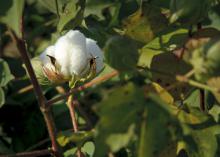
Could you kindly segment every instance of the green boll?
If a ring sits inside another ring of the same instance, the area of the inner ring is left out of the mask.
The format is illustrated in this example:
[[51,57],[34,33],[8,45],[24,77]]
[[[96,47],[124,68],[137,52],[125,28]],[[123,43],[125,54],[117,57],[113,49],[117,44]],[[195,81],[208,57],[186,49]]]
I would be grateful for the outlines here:
[[[38,81],[41,85],[51,85],[51,81],[46,77],[43,71],[43,68],[42,63],[39,57],[34,57],[36,58],[31,59],[31,63],[33,68]],[[26,70],[25,66],[23,64],[23,66],[25,69]]]

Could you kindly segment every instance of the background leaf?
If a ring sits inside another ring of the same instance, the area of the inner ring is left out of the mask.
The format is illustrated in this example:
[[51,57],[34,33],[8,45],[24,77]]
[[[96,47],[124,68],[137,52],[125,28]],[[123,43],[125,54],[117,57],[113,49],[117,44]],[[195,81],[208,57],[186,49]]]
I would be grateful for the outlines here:
[[[26,1],[22,0],[10,0],[7,2],[6,2],[7,0],[3,0],[0,5],[3,7],[4,5],[5,7],[5,3],[7,4],[6,6],[7,10],[8,9],[2,16],[0,13],[0,22],[2,22],[9,26],[12,30],[13,29],[18,36],[21,37],[21,33],[22,33],[20,29],[21,29],[20,26],[23,10],[24,6],[24,2]],[[11,7],[7,8],[9,6]]]

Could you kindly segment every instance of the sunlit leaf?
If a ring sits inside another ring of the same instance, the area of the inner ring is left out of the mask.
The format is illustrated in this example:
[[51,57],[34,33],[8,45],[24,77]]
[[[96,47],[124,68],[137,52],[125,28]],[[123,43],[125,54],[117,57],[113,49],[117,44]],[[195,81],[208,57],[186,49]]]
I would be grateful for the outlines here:
[[89,155],[89,157],[93,157],[94,152],[95,150],[95,146],[93,142],[87,142],[82,146],[81,150],[85,153]]
[[195,71],[195,76],[197,80],[204,82],[206,82],[209,78],[219,76],[220,74],[220,56],[219,52],[220,44],[220,38],[213,38],[215,39],[211,39],[210,41],[196,49],[192,52],[192,57],[190,61],[190,62],[193,66]]
[[152,61],[153,56],[167,51],[171,51],[175,49],[179,48],[183,46],[182,43],[186,41],[187,37],[187,30],[185,29],[170,27],[161,32],[156,38],[147,44],[142,48],[141,47],[140,53],[141,53],[138,61],[138,65],[142,67],[150,67],[150,65]]
[[209,113],[212,117],[213,115],[213,119],[214,118],[216,122],[219,122],[220,118],[220,106],[218,105],[214,105],[209,111]]
[[73,157],[77,150],[77,148],[75,147],[71,149],[66,150],[63,154],[64,156],[65,157]]
[[165,28],[166,28],[167,24],[167,20],[165,16],[161,13],[160,9],[154,6],[152,6],[147,3],[143,3],[141,8],[136,12],[123,21],[124,27],[123,27],[125,35],[126,35],[138,41],[145,43],[147,43],[153,39],[156,35],[157,34]]
[[[207,82],[208,85],[214,88],[218,88],[220,91],[220,77],[212,77],[214,78],[210,78]],[[220,93],[218,92],[213,92],[214,95],[217,101],[220,103]]]
[[174,100],[173,98],[167,90],[163,88],[158,84],[154,82],[153,82],[148,86],[146,86],[145,91],[148,93],[153,93],[158,94],[158,95],[160,98],[161,99],[168,104],[172,105],[174,104]]
[[63,147],[70,143],[73,143],[81,145],[82,144],[87,140],[92,138],[94,133],[93,131],[84,131],[75,133],[72,131],[62,131],[64,132],[60,132],[58,135],[57,140],[59,144]]

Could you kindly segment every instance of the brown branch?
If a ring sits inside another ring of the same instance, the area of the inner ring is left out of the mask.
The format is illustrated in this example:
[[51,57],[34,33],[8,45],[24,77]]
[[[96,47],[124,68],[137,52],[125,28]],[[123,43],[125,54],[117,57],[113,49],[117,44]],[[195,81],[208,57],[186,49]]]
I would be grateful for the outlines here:
[[75,103],[73,99],[73,95],[70,95],[68,98],[67,105],[69,109],[71,117],[73,128],[74,132],[78,132],[78,126],[75,113]]
[[[69,109],[71,117],[73,128],[73,130],[75,133],[79,131],[78,129],[78,125],[75,113],[75,107],[76,103],[74,99],[73,101],[73,95],[70,95],[68,98],[67,105]],[[82,154],[81,149],[79,146],[77,149],[77,157],[84,157],[83,152]]]
[[35,157],[44,156],[48,155],[53,154],[51,150],[45,149],[43,150],[38,150],[29,152],[25,152],[13,154],[7,155],[0,155],[0,157]]
[[50,109],[46,104],[47,101],[43,94],[42,90],[38,82],[29,58],[28,53],[26,47],[25,41],[23,37],[24,31],[23,25],[23,21],[21,18],[21,24],[20,29],[22,33],[22,37],[20,38],[17,36],[13,30],[10,31],[11,35],[11,37],[15,40],[17,48],[18,48],[19,52],[24,63],[30,78],[31,82],[33,85],[35,93],[36,96],[41,110],[45,120],[49,135],[52,145],[52,149],[54,153],[55,156],[61,156],[58,145],[56,139],[56,130],[55,125]]
[[98,84],[105,81],[118,75],[118,72],[116,71],[114,71],[101,77],[98,77],[87,83],[81,86],[71,89],[70,91],[63,95],[59,97],[52,99],[48,101],[47,102],[47,106],[50,106],[59,101],[65,99],[67,99],[67,97],[74,93],[79,92],[77,91],[81,91],[87,88],[91,87],[96,84]]

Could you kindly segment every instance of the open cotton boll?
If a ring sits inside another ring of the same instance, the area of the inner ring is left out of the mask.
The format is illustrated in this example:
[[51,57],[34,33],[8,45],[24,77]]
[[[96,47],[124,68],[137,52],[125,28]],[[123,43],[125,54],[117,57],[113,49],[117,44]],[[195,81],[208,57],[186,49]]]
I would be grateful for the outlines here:
[[88,69],[88,56],[86,50],[86,39],[84,35],[80,32],[71,30],[63,36],[59,38],[57,42],[55,44],[55,57],[57,62],[61,67],[61,73],[66,76],[72,76],[74,75],[81,76],[81,75],[84,71],[84,70]]
[[103,68],[104,66],[103,62],[104,58],[104,55],[102,51],[97,44],[95,40],[88,38],[86,38],[86,43],[87,53],[89,54],[90,58],[95,58],[96,70],[96,74],[100,72]]
[[60,83],[64,82],[69,81],[71,88],[78,81],[83,81],[87,79],[91,79],[92,78],[103,69],[104,65],[103,64],[104,57],[101,50],[94,40],[85,37],[81,32],[71,30],[59,38],[53,46],[49,46],[39,57],[42,63],[43,71],[45,76],[53,83]]
[[54,66],[51,62],[50,58],[48,57],[50,56],[54,57],[54,46],[50,46],[47,48],[46,49],[40,56],[40,59],[44,67],[45,67],[54,71],[55,71],[55,67]]

